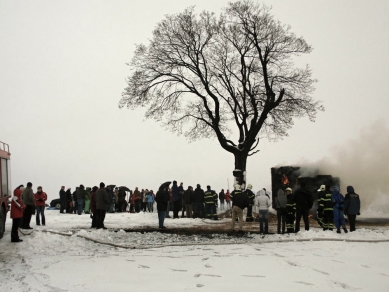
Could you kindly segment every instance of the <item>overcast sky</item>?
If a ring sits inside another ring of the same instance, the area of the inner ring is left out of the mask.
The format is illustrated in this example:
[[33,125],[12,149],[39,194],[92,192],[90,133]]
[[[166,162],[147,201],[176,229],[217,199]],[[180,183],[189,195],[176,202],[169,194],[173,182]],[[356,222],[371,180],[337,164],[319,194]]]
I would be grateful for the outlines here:
[[[206,139],[190,143],[183,137],[167,131],[153,120],[144,120],[144,110],[119,109],[118,105],[130,69],[124,64],[131,60],[136,44],[148,44],[153,28],[165,15],[181,12],[189,6],[195,5],[198,12],[206,10],[218,13],[229,2],[222,0],[202,1],[188,0],[96,1],[10,1],[0,0],[0,140],[9,144],[12,156],[12,189],[31,180],[35,187],[41,185],[51,199],[56,198],[61,185],[74,189],[77,185],[94,186],[101,182],[155,190],[164,181],[175,180],[184,182],[184,186],[200,184],[204,187],[209,184],[217,191],[227,188],[227,178],[232,188],[233,155],[223,151],[216,139]],[[291,26],[294,33],[305,38],[315,49],[312,53],[303,57],[300,62],[311,66],[314,77],[318,79],[314,98],[323,101],[326,110],[318,114],[315,124],[305,118],[297,120],[288,137],[278,142],[269,142],[264,139],[259,144],[260,153],[249,158],[247,172],[248,182],[253,184],[255,192],[262,187],[270,188],[270,168],[277,165],[288,165],[322,160],[325,156],[331,158],[336,147],[346,147],[348,139],[358,139],[361,130],[367,129],[378,120],[388,126],[389,93],[389,1],[309,1],[263,1],[271,7],[276,19]],[[355,183],[349,179],[341,187]]]

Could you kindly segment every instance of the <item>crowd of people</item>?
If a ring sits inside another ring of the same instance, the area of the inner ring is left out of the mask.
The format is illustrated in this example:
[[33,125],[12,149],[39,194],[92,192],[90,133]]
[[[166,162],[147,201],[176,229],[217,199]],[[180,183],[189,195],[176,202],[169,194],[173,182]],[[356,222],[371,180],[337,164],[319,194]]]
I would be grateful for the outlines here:
[[[170,182],[162,184],[155,195],[153,190],[143,189],[139,190],[137,186],[134,191],[124,187],[107,186],[103,183],[92,188],[81,185],[72,193],[69,187],[65,192],[65,186],[61,187],[59,193],[61,205],[60,213],[79,214],[90,214],[92,228],[105,229],[104,222],[106,213],[124,212],[137,213],[142,212],[154,212],[154,205],[156,201],[158,214],[159,228],[165,229],[164,222],[165,218],[171,218],[175,219],[182,218],[204,218],[218,221],[217,210],[231,210],[232,218],[232,225],[230,229],[234,230],[237,221],[239,225],[239,231],[242,232],[243,226],[243,210],[247,207],[246,222],[254,222],[254,207],[259,221],[259,230],[261,234],[268,234],[268,215],[271,204],[271,199],[264,188],[255,194],[252,190],[252,185],[248,184],[246,189],[241,189],[241,185],[235,185],[232,192],[221,190],[218,194],[208,185],[204,191],[199,183],[194,190],[191,185],[184,189],[183,183],[178,184],[174,181],[170,188]],[[340,194],[339,187],[335,186],[331,192],[330,185],[322,185],[318,191],[318,206],[317,213],[318,221],[323,230],[333,230],[335,224],[337,232],[341,234],[341,227],[347,234],[344,215],[347,215],[350,226],[350,231],[355,231],[355,219],[360,211],[360,200],[353,187],[348,185],[346,197]],[[277,212],[277,233],[299,233],[301,217],[305,225],[305,230],[309,230],[309,211],[313,206],[312,194],[303,183],[293,194],[291,188],[286,188],[285,192],[280,191],[275,199],[275,208]],[[44,212],[47,199],[47,195],[39,185],[35,194],[32,189],[32,183],[28,182],[26,189],[22,184],[14,190],[11,206],[11,217],[13,221],[11,236],[11,242],[22,242],[18,235],[18,228],[31,229],[30,223],[32,215],[36,213],[36,225],[46,225]]]

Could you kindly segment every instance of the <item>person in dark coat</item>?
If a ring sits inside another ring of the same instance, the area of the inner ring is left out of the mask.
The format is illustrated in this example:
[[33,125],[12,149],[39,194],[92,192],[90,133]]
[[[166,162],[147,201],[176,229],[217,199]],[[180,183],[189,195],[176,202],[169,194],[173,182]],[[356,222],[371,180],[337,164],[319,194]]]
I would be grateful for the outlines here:
[[334,222],[337,229],[337,233],[341,233],[340,227],[342,227],[345,233],[349,232],[348,231],[345,225],[344,210],[344,198],[342,194],[341,195],[340,190],[338,186],[335,186],[332,195],[333,210],[334,216]]
[[317,217],[319,225],[324,229],[323,219],[324,213],[323,209],[325,193],[325,185],[321,185],[318,191],[317,196],[318,200]]
[[194,191],[194,199],[195,203],[194,218],[198,217],[199,218],[204,218],[204,192],[201,188],[200,184],[197,184],[197,186],[195,190]]
[[25,206],[25,210],[24,211],[22,228],[25,229],[33,229],[30,225],[31,218],[34,213],[35,215],[35,199],[34,194],[32,190],[32,183],[28,181],[27,186],[23,191],[22,194],[22,200]]
[[59,192],[59,195],[61,204],[60,213],[65,213],[64,210],[66,210],[67,197],[66,196],[65,190],[65,186],[61,186],[61,188]]
[[205,191],[204,196],[205,215],[207,219],[215,220],[219,220],[218,219],[216,212],[216,208],[218,199],[218,197],[215,191],[210,189],[212,188],[208,185],[207,187],[207,191]]
[[220,208],[220,210],[224,210],[225,195],[224,190],[223,188],[219,194]]
[[352,232],[356,230],[355,228],[356,216],[361,214],[360,213],[360,204],[361,206],[359,195],[355,193],[354,189],[352,186],[348,186],[347,189],[347,193],[345,196],[345,200],[344,205],[345,211],[344,211],[347,216],[350,227],[350,232]]
[[77,203],[77,207],[78,205],[77,212],[79,216],[80,214],[81,216],[84,205],[85,198],[87,195],[84,185],[81,184],[77,191],[76,190]]
[[65,191],[67,204],[66,207],[66,213],[72,213],[73,211],[72,195],[71,190],[69,187],[66,192]]
[[172,192],[173,210],[173,219],[177,219],[179,218],[178,214],[179,212],[182,208],[181,204],[182,200],[181,195],[181,189],[178,187],[177,182],[178,181],[173,181]]
[[239,231],[242,232],[243,230],[243,209],[247,207],[249,202],[248,201],[248,196],[246,192],[242,192],[240,188],[240,185],[236,184],[234,187],[234,191],[230,194],[230,197],[233,203],[232,212],[232,222],[231,231],[233,231],[235,226],[236,219],[238,216],[239,224]]
[[285,190],[287,202],[286,206],[286,210],[287,214],[286,215],[286,224],[287,232],[289,233],[293,233],[294,231],[294,224],[296,208],[295,200],[293,195],[292,194],[292,189],[290,188],[288,188]]
[[190,185],[187,190],[184,191],[183,196],[183,200],[186,210],[187,214],[187,218],[192,218],[193,214],[193,210],[192,208],[194,200],[194,192],[192,187]]
[[254,203],[255,195],[252,190],[252,185],[250,184],[248,184],[246,191],[248,199],[247,213],[246,218],[246,222],[253,222],[254,220],[252,213],[252,211]]
[[96,200],[96,192],[98,189],[97,185],[92,188],[92,190],[90,198],[91,203],[90,204],[90,210],[92,214],[91,215],[92,223],[91,228],[96,228],[97,226],[97,217]]
[[79,188],[80,187],[76,187],[76,190],[72,193],[73,205],[73,210],[74,214],[77,214],[78,210],[77,192]]
[[96,192],[96,214],[97,212],[96,227],[97,229],[104,228],[102,229],[107,229],[104,225],[104,218],[105,220],[106,210],[108,209],[110,202],[108,194],[105,188],[105,184],[102,182],[100,183],[100,187]]
[[164,220],[166,215],[166,211],[168,206],[168,203],[170,199],[170,196],[167,185],[166,187],[160,187],[156,195],[156,199],[155,200],[157,203],[157,207],[159,223],[159,228],[165,229],[166,228],[164,225]]
[[322,211],[322,224],[323,231],[329,230],[332,231],[334,226],[334,216],[332,198],[332,192],[330,189],[330,185],[326,184],[325,187],[324,191],[319,204],[319,207]]
[[[281,190],[279,190],[275,199],[275,208],[277,212],[277,233],[280,234],[284,234],[285,232],[286,219],[287,211],[286,212],[287,199],[284,192]],[[282,224],[282,229],[281,227]]]
[[296,215],[295,232],[297,233],[300,229],[300,225],[301,217],[303,217],[304,222],[305,226],[305,230],[309,231],[309,219],[308,217],[309,213],[309,209],[312,208],[313,202],[312,195],[310,191],[306,188],[306,184],[305,183],[301,183],[300,188],[296,191],[294,195],[296,204]]

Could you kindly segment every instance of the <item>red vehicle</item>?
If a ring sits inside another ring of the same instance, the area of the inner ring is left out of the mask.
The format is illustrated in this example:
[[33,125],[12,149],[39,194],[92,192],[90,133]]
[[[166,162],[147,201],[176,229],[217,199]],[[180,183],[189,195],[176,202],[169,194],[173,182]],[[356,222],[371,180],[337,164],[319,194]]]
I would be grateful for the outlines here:
[[8,201],[11,196],[10,175],[10,158],[9,145],[0,141],[0,240],[3,236],[5,228],[6,216],[9,209]]

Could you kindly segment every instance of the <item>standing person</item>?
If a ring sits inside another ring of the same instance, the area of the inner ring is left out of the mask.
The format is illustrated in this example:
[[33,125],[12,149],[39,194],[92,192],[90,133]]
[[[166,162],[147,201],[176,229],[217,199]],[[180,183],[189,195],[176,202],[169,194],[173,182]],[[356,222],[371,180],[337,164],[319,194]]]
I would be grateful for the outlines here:
[[334,226],[334,216],[332,198],[332,192],[330,189],[330,185],[325,185],[325,187],[321,198],[321,202],[319,204],[319,208],[323,209],[322,210],[322,227],[324,231],[328,230],[332,231]]
[[138,187],[136,187],[134,192],[133,195],[134,200],[135,212],[138,213],[140,212],[140,208],[139,203],[140,205],[141,194],[139,190],[138,191]]
[[334,208],[333,207],[334,217],[334,222],[337,229],[337,233],[341,233],[340,227],[342,227],[345,233],[349,232],[348,231],[345,225],[344,210],[344,198],[342,194],[341,194],[338,186],[335,186],[332,195],[332,201]]
[[66,208],[66,213],[71,213],[73,212],[73,208],[72,197],[71,190],[72,189],[68,188],[65,193],[66,195],[66,199],[67,203]]
[[224,210],[225,195],[224,190],[223,188],[219,194],[220,208],[220,210]]
[[347,193],[345,196],[345,214],[347,215],[349,224],[350,226],[350,232],[352,232],[356,230],[355,228],[356,216],[361,214],[360,213],[360,200],[359,195],[355,193],[354,189],[352,186],[348,186],[347,189]]
[[14,191],[14,192],[11,203],[11,211],[10,216],[12,219],[11,241],[12,242],[20,242],[24,241],[19,238],[18,229],[19,225],[20,225],[23,218],[23,212],[25,208],[25,206],[22,201],[21,198],[23,185],[19,185]]
[[90,200],[91,201],[90,210],[92,214],[91,216],[92,222],[91,228],[96,228],[97,226],[97,217],[96,200],[96,192],[98,189],[98,187],[96,186],[94,186],[91,193]]
[[199,218],[204,218],[204,204],[203,206],[204,200],[204,192],[201,188],[200,184],[197,184],[197,186],[194,192],[195,207],[194,214],[194,218],[198,217]]
[[295,192],[294,197],[295,195],[296,209],[296,216],[295,233],[299,232],[300,228],[300,224],[301,218],[302,216],[305,224],[305,230],[309,231],[309,219],[308,217],[309,213],[309,209],[312,207],[313,203],[312,195],[310,191],[306,188],[306,184],[305,183],[301,183],[300,188]]
[[73,193],[72,195],[73,203],[73,208],[74,214],[77,214],[78,210],[77,196],[77,192],[79,188],[80,187],[76,187],[76,189]]
[[147,195],[147,200],[148,210],[149,212],[153,212],[154,196],[152,192],[154,191],[151,190]]
[[324,212],[324,208],[325,190],[325,185],[321,185],[318,191],[317,198],[318,196],[318,201],[317,216],[318,222],[320,226],[324,229],[324,227],[325,229],[323,220]]
[[104,228],[102,229],[107,229],[104,225],[104,221],[106,213],[106,211],[110,203],[108,194],[105,188],[105,184],[102,182],[100,183],[100,187],[96,192],[96,214],[97,212],[96,227],[97,229]]
[[250,184],[248,184],[246,191],[248,199],[248,205],[247,209],[246,222],[253,222],[254,220],[252,213],[253,204],[254,204],[255,195],[252,191],[252,185]]
[[89,187],[87,187],[85,193],[85,205],[84,210],[85,214],[90,214],[90,200],[91,188]]
[[118,187],[115,187],[114,191],[115,201],[115,210],[119,210],[120,206],[119,208],[119,191]]
[[231,209],[231,203],[230,203],[231,201],[229,189],[227,189],[225,196],[225,198],[227,209]]
[[65,191],[65,186],[61,186],[61,188],[59,192],[60,199],[61,205],[60,209],[60,213],[64,213],[64,210],[66,210],[67,199]]
[[148,204],[147,201],[147,197],[149,192],[148,189],[145,189],[143,194],[142,203],[142,208],[144,213],[146,212],[146,208]]
[[77,201],[77,207],[78,205],[77,211],[78,209],[78,215],[81,215],[83,210],[84,204],[86,193],[84,185],[81,184],[79,187],[79,188],[76,193]]
[[182,209],[181,202],[182,201],[181,194],[181,190],[177,185],[177,181],[173,181],[172,192],[172,198],[174,210],[173,211],[173,219],[177,219],[179,218],[178,214],[181,209]]
[[183,200],[186,210],[187,214],[187,218],[192,218],[193,214],[192,215],[193,210],[192,208],[194,200],[194,195],[193,188],[190,186],[188,186],[188,189],[184,191],[183,196]]
[[161,186],[158,191],[156,195],[157,208],[158,214],[159,224],[159,228],[165,229],[166,228],[164,225],[164,220],[166,215],[166,211],[168,207],[168,203],[170,199],[170,196],[168,190],[168,186]]
[[42,187],[40,185],[37,189],[37,193],[34,194],[35,203],[36,213],[36,225],[39,226],[40,224],[40,215],[41,213],[42,221],[42,225],[45,226],[45,216],[44,212],[45,208],[45,203],[47,199],[47,195],[46,193],[42,191]]
[[230,194],[230,197],[233,203],[232,212],[232,226],[231,230],[233,231],[235,226],[236,219],[238,216],[239,224],[239,232],[243,232],[243,209],[247,207],[248,205],[248,199],[247,194],[246,192],[242,192],[239,185],[237,183],[234,187],[234,191]]
[[113,189],[111,187],[107,187],[107,192],[109,196],[110,202],[108,212],[111,213],[115,213],[115,203],[116,205],[115,197],[116,199]]
[[[279,190],[275,199],[275,207],[277,211],[277,233],[280,234],[284,234],[285,232],[286,217],[287,213],[286,209],[287,203],[287,199],[284,192],[281,190]],[[282,228],[281,230],[281,226],[282,224]]]
[[181,206],[182,212],[181,216],[182,214],[181,218],[184,218],[185,216],[186,206],[183,201],[183,197],[184,191],[183,182],[181,182],[179,187],[181,199]]
[[217,202],[217,195],[215,191],[210,189],[212,188],[208,185],[207,188],[207,190],[204,195],[204,196],[205,218],[213,220],[217,220],[216,208]]
[[287,198],[286,210],[287,214],[286,215],[286,224],[287,232],[289,233],[293,233],[294,231],[294,224],[296,208],[295,200],[293,195],[292,194],[292,190],[291,188],[287,188],[285,192],[286,192],[286,200]]
[[[270,206],[270,200],[268,196],[266,195],[266,191],[263,189],[258,192],[254,203],[258,210],[260,222],[260,233],[263,234],[268,234],[268,210]],[[265,222],[265,227],[264,225]]]
[[23,191],[22,194],[22,200],[25,206],[25,208],[23,218],[22,228],[25,229],[33,229],[30,225],[31,218],[34,213],[35,215],[35,201],[34,194],[32,190],[32,183],[28,181],[27,186]]

